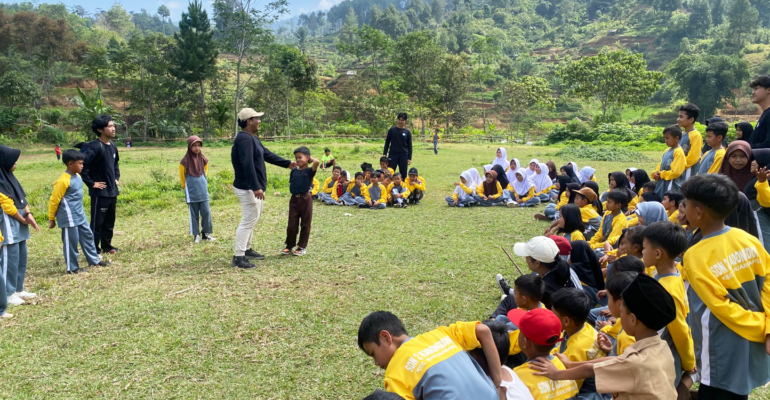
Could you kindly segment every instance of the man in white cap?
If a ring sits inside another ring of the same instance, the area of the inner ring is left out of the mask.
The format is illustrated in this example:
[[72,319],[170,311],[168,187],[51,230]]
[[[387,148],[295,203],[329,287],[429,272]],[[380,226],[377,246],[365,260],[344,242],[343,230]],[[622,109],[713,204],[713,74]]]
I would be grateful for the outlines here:
[[569,264],[564,259],[559,256],[559,249],[554,240],[544,236],[538,236],[533,238],[528,243],[516,243],[514,246],[514,252],[517,256],[525,258],[527,265],[531,271],[536,273],[542,278],[545,285],[545,292],[541,301],[549,310],[551,306],[550,296],[563,287],[583,289],[578,280],[574,281]]
[[238,115],[238,123],[241,128],[235,139],[231,152],[231,160],[234,171],[234,177],[233,187],[241,205],[242,213],[242,219],[236,231],[235,244],[235,253],[230,266],[241,268],[252,268],[256,267],[249,260],[263,260],[264,256],[251,249],[253,231],[261,215],[265,196],[264,192],[267,184],[265,162],[278,166],[291,169],[297,166],[295,162],[283,158],[271,152],[265,148],[256,136],[261,122],[260,118],[264,113],[255,111],[251,108],[243,108]]

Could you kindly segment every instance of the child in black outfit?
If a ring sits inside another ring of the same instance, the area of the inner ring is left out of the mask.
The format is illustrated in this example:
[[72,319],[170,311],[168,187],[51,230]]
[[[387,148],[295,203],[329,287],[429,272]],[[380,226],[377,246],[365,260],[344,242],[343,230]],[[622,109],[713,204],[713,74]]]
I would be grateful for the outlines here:
[[[291,197],[289,207],[286,246],[280,254],[284,255],[305,256],[309,238],[312,219],[313,199],[310,191],[313,186],[313,180],[319,164],[318,160],[310,156],[310,151],[306,146],[301,146],[294,151],[297,167],[291,171],[289,180]],[[300,232],[299,243],[296,242],[298,232]],[[313,162],[312,168],[308,166],[309,160]],[[296,244],[298,249],[292,251]],[[301,233],[299,229],[301,225]]]

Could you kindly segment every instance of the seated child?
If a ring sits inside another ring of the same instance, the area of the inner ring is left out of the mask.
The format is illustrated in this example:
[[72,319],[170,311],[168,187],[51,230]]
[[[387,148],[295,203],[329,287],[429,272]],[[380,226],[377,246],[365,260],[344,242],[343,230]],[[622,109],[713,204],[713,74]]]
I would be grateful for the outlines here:
[[355,180],[353,184],[339,200],[346,206],[362,206],[367,207],[366,198],[368,195],[368,191],[367,187],[364,183],[364,173],[360,172],[355,172]]
[[[500,387],[502,370],[496,344],[489,327],[477,322],[458,322],[447,327],[440,327],[432,331],[410,338],[404,325],[394,314],[384,311],[376,311],[364,318],[358,330],[358,344],[360,349],[374,359],[375,365],[385,370],[384,381],[385,390],[395,393],[406,399],[470,399],[493,400],[499,399],[496,387]],[[467,352],[480,347],[484,351],[492,380],[488,378],[478,364]],[[433,355],[431,357],[419,357],[420,353]]]
[[654,193],[657,184],[653,181],[652,181],[645,183],[642,187],[642,195],[645,193]]
[[338,180],[335,184],[331,194],[331,199],[327,200],[325,199],[326,203],[332,205],[344,205],[344,202],[340,199],[354,186],[354,182],[350,182],[350,175],[348,171],[342,170],[340,176]]
[[668,217],[668,221],[669,221],[675,224],[678,224],[679,204],[685,199],[681,193],[673,192],[666,192],[662,198],[661,203],[666,210]]
[[611,247],[615,246],[623,230],[629,226],[626,217],[622,214],[622,209],[626,207],[628,200],[628,195],[626,189],[613,189],[608,194],[606,204],[607,210],[604,215],[599,229],[589,242],[590,247],[597,252],[598,257],[604,256],[605,244]]
[[571,181],[569,177],[565,175],[557,175],[554,185],[554,190],[556,193],[552,201],[556,202],[547,205],[543,213],[537,213],[533,215],[536,220],[547,221],[558,218],[558,212],[564,205],[568,204],[570,192],[567,190],[567,186]]
[[314,177],[312,181],[313,185],[311,189],[311,195],[313,200],[317,200],[320,199],[319,194],[320,188],[320,184],[318,180]]
[[673,400],[678,397],[673,385],[675,378],[673,358],[665,342],[656,333],[676,318],[676,312],[673,299],[657,281],[645,275],[638,275],[632,283],[622,292],[620,306],[624,329],[638,340],[626,349],[623,355],[616,357],[607,357],[584,362],[573,362],[563,355],[557,355],[566,369],[558,368],[552,361],[542,357],[530,362],[533,370],[538,371],[537,376],[567,382],[580,379],[595,378],[597,393],[612,393],[616,398]]
[[387,156],[382,156],[380,159],[380,170],[382,173],[386,173],[391,176],[395,173],[394,169],[390,168],[389,167],[389,160]]
[[652,174],[652,178],[656,181],[656,186],[655,193],[662,198],[663,194],[668,191],[673,191],[677,192],[681,191],[681,186],[685,179],[684,175],[686,164],[685,153],[680,144],[682,133],[681,129],[677,125],[672,125],[665,128],[663,132],[664,140],[669,148],[664,154],[660,162]]
[[[608,313],[610,317],[601,323],[597,323],[595,328],[600,332],[597,341],[603,351],[609,355],[614,356],[622,355],[624,351],[627,347],[635,342],[635,338],[629,335],[623,330],[620,315],[620,300],[622,291],[642,272],[632,271],[617,271],[607,282]],[[630,257],[622,259],[624,261],[618,264],[624,267],[628,264],[628,269],[644,269],[643,261]]]
[[537,173],[525,177],[525,172],[519,170],[515,172],[515,176],[516,180],[509,183],[508,188],[510,188],[512,198],[507,203],[507,207],[530,207],[539,204],[541,201],[536,192],[536,186],[532,179]]
[[[545,285],[541,277],[536,274],[528,274],[518,277],[514,282],[514,286],[512,289],[501,274],[497,274],[497,279],[498,285],[503,293],[502,299],[495,312],[489,317],[505,324],[510,324],[510,320],[507,317],[508,312],[513,309],[520,308],[528,311],[533,309],[542,307],[541,300],[545,290]],[[514,326],[510,325],[509,329],[518,329]]]
[[[661,221],[647,226],[642,233],[644,242],[643,259],[646,268],[654,267],[657,272],[654,278],[664,287],[674,300],[676,307],[676,318],[661,332],[661,338],[667,342],[675,362],[675,370],[676,374],[675,387],[679,385],[683,372],[691,375],[695,375],[695,358],[691,333],[687,321],[687,316],[689,312],[684,282],[677,268],[675,259],[686,250],[687,244],[684,229],[679,226],[667,221]],[[691,379],[688,385],[692,385]]]
[[759,240],[741,229],[727,227],[724,222],[738,205],[739,190],[731,179],[721,174],[708,174],[691,177],[682,187],[686,205],[686,214],[689,224],[701,231],[703,238],[687,250],[682,263],[684,279],[689,283],[688,296],[691,314],[690,323],[693,336],[697,368],[701,375],[699,398],[711,398],[716,395],[733,398],[745,398],[755,388],[770,380],[770,365],[766,350],[770,343],[767,333],[767,322],[770,307],[760,305],[770,304],[770,293],[767,289],[770,257]]
[[392,182],[392,174],[388,173],[382,173],[381,171],[381,182],[386,188],[389,187]]
[[[482,323],[489,327],[495,343],[502,368],[501,373],[501,386],[497,389],[501,399],[510,400],[534,400],[528,389],[521,380],[506,363],[509,357],[508,351],[511,346],[509,335],[505,324],[491,320],[487,320]],[[485,353],[482,349],[475,349],[469,352],[474,359],[491,379],[491,377]]]
[[371,177],[372,183],[368,187],[365,195],[366,201],[366,206],[372,209],[385,209],[387,204],[387,189],[383,185],[379,183],[381,178],[381,171],[374,171]]
[[556,234],[564,237],[571,241],[586,240],[583,233],[586,229],[585,225],[583,221],[581,211],[579,207],[573,204],[567,204],[560,208],[560,218],[557,220],[558,230]]
[[406,186],[409,191],[408,202],[410,204],[419,205],[420,201],[423,197],[426,189],[426,183],[423,177],[419,176],[416,168],[413,167],[409,169],[409,175],[405,181]]
[[391,184],[387,186],[388,198],[388,204],[390,204],[397,208],[407,208],[408,204],[406,199],[408,198],[409,192],[408,188],[402,182],[400,173],[394,173],[393,176],[393,180]]
[[477,203],[485,207],[502,205],[504,204],[503,189],[497,178],[497,173],[492,170],[485,172],[485,181],[481,186],[477,186],[477,193],[474,197]]
[[364,184],[368,187],[371,183],[371,175],[373,171],[372,165],[373,164],[364,162],[360,165],[361,169],[361,171],[364,175]]
[[548,167],[545,163],[539,163],[536,168],[535,175],[530,176],[535,186],[535,194],[540,200],[540,202],[546,202],[550,201],[550,192],[555,189],[554,183],[550,177]]
[[[585,322],[593,302],[587,293],[580,289],[566,288],[556,292],[552,297],[553,304],[552,311],[560,320],[564,333],[558,349],[554,349],[554,353],[560,353],[567,357],[570,361],[577,362],[593,360],[607,356],[605,352],[600,349],[597,343],[597,331]],[[602,400],[602,396],[597,394],[593,378],[582,380],[576,380],[579,390],[580,399],[593,399]]]
[[476,186],[469,169],[460,174],[460,182],[456,182],[454,191],[452,195],[447,197],[446,200],[447,204],[451,207],[463,207],[475,204],[474,193],[475,195]]
[[585,235],[589,239],[599,230],[602,219],[592,204],[593,202],[597,200],[597,195],[591,188],[583,188],[577,191],[574,202],[580,209],[583,222],[587,225],[587,229]]
[[510,314],[513,323],[520,328],[518,338],[519,346],[529,361],[517,367],[513,370],[529,390],[534,400],[565,400],[574,398],[579,392],[577,383],[573,380],[558,382],[544,376],[538,376],[532,373],[539,371],[532,368],[531,362],[538,358],[549,364],[556,370],[564,370],[565,367],[561,359],[550,354],[555,345],[561,341],[562,326],[560,320],[551,310],[539,308],[528,312],[520,310],[513,310]]
[[324,170],[329,167],[336,167],[336,161],[335,157],[331,154],[331,152],[329,148],[325,148],[324,150],[324,154],[321,159],[321,163],[320,166],[322,170]]
[[331,196],[336,184],[340,177],[341,171],[341,167],[337,166],[333,166],[332,176],[326,179],[323,184],[321,192],[318,194],[320,200],[329,203],[329,200],[333,200]]

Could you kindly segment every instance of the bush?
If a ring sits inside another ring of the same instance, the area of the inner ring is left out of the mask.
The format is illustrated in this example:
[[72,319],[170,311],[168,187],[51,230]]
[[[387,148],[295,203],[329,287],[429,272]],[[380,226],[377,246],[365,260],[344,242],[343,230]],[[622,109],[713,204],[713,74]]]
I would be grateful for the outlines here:
[[608,146],[602,146],[598,147],[586,145],[580,145],[578,146],[568,146],[558,151],[555,155],[563,159],[585,159],[593,161],[628,162],[643,162],[652,161],[647,157],[637,151],[622,147]]
[[330,127],[330,132],[335,134],[354,135],[365,136],[369,136],[371,133],[370,129],[363,123],[355,124],[351,124],[344,122],[337,122]]
[[616,143],[625,142],[643,141],[656,142],[663,142],[662,131],[660,128],[642,125],[637,126],[624,123],[601,124],[591,129],[581,121],[574,119],[566,125],[560,125],[555,127],[548,135],[546,139],[546,144],[555,144],[578,140],[584,142]]
[[59,108],[53,108],[47,109],[42,111],[42,117],[46,122],[50,124],[55,125],[59,124],[62,119],[63,114],[63,110]]
[[42,131],[37,134],[37,140],[41,142],[56,144],[63,144],[68,142],[67,132],[59,128],[51,126],[45,126]]

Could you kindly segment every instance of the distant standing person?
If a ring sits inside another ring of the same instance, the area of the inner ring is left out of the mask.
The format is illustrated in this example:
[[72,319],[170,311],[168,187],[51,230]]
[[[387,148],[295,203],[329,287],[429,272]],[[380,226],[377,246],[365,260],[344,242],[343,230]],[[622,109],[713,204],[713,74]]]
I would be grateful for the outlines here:
[[97,135],[97,139],[84,144],[81,150],[85,157],[84,166],[81,176],[84,183],[88,186],[91,199],[91,222],[90,226],[93,233],[95,246],[98,254],[106,253],[115,254],[120,250],[113,246],[112,242],[116,217],[116,205],[119,192],[118,186],[120,177],[119,162],[119,154],[116,146],[112,140],[115,136],[115,125],[110,115],[100,115],[92,121],[92,131]]
[[389,157],[389,167],[395,169],[397,166],[402,176],[408,176],[408,166],[411,165],[412,153],[412,139],[411,132],[405,128],[407,117],[407,113],[399,113],[397,117],[397,125],[392,127],[388,130],[384,148],[383,155]]
[[751,84],[752,92],[752,102],[760,106],[763,112],[759,119],[749,140],[751,145],[752,149],[761,148],[770,148],[770,74],[757,77]]
[[438,153],[437,146],[440,139],[439,130],[440,129],[436,128],[433,136],[433,140],[434,154],[437,155]]
[[62,152],[59,144],[57,144],[55,148],[55,152],[57,157],[57,161],[59,161],[61,160],[61,156]]
[[280,167],[294,169],[296,162],[287,160],[269,151],[256,136],[261,122],[260,118],[264,113],[248,108],[243,108],[238,115],[238,123],[241,129],[234,141],[231,152],[231,160],[234,171],[234,178],[233,187],[241,206],[242,218],[235,235],[235,253],[230,266],[247,269],[256,267],[247,260],[264,260],[265,257],[252,249],[253,231],[261,215],[263,207],[267,182],[265,167],[265,161]]

